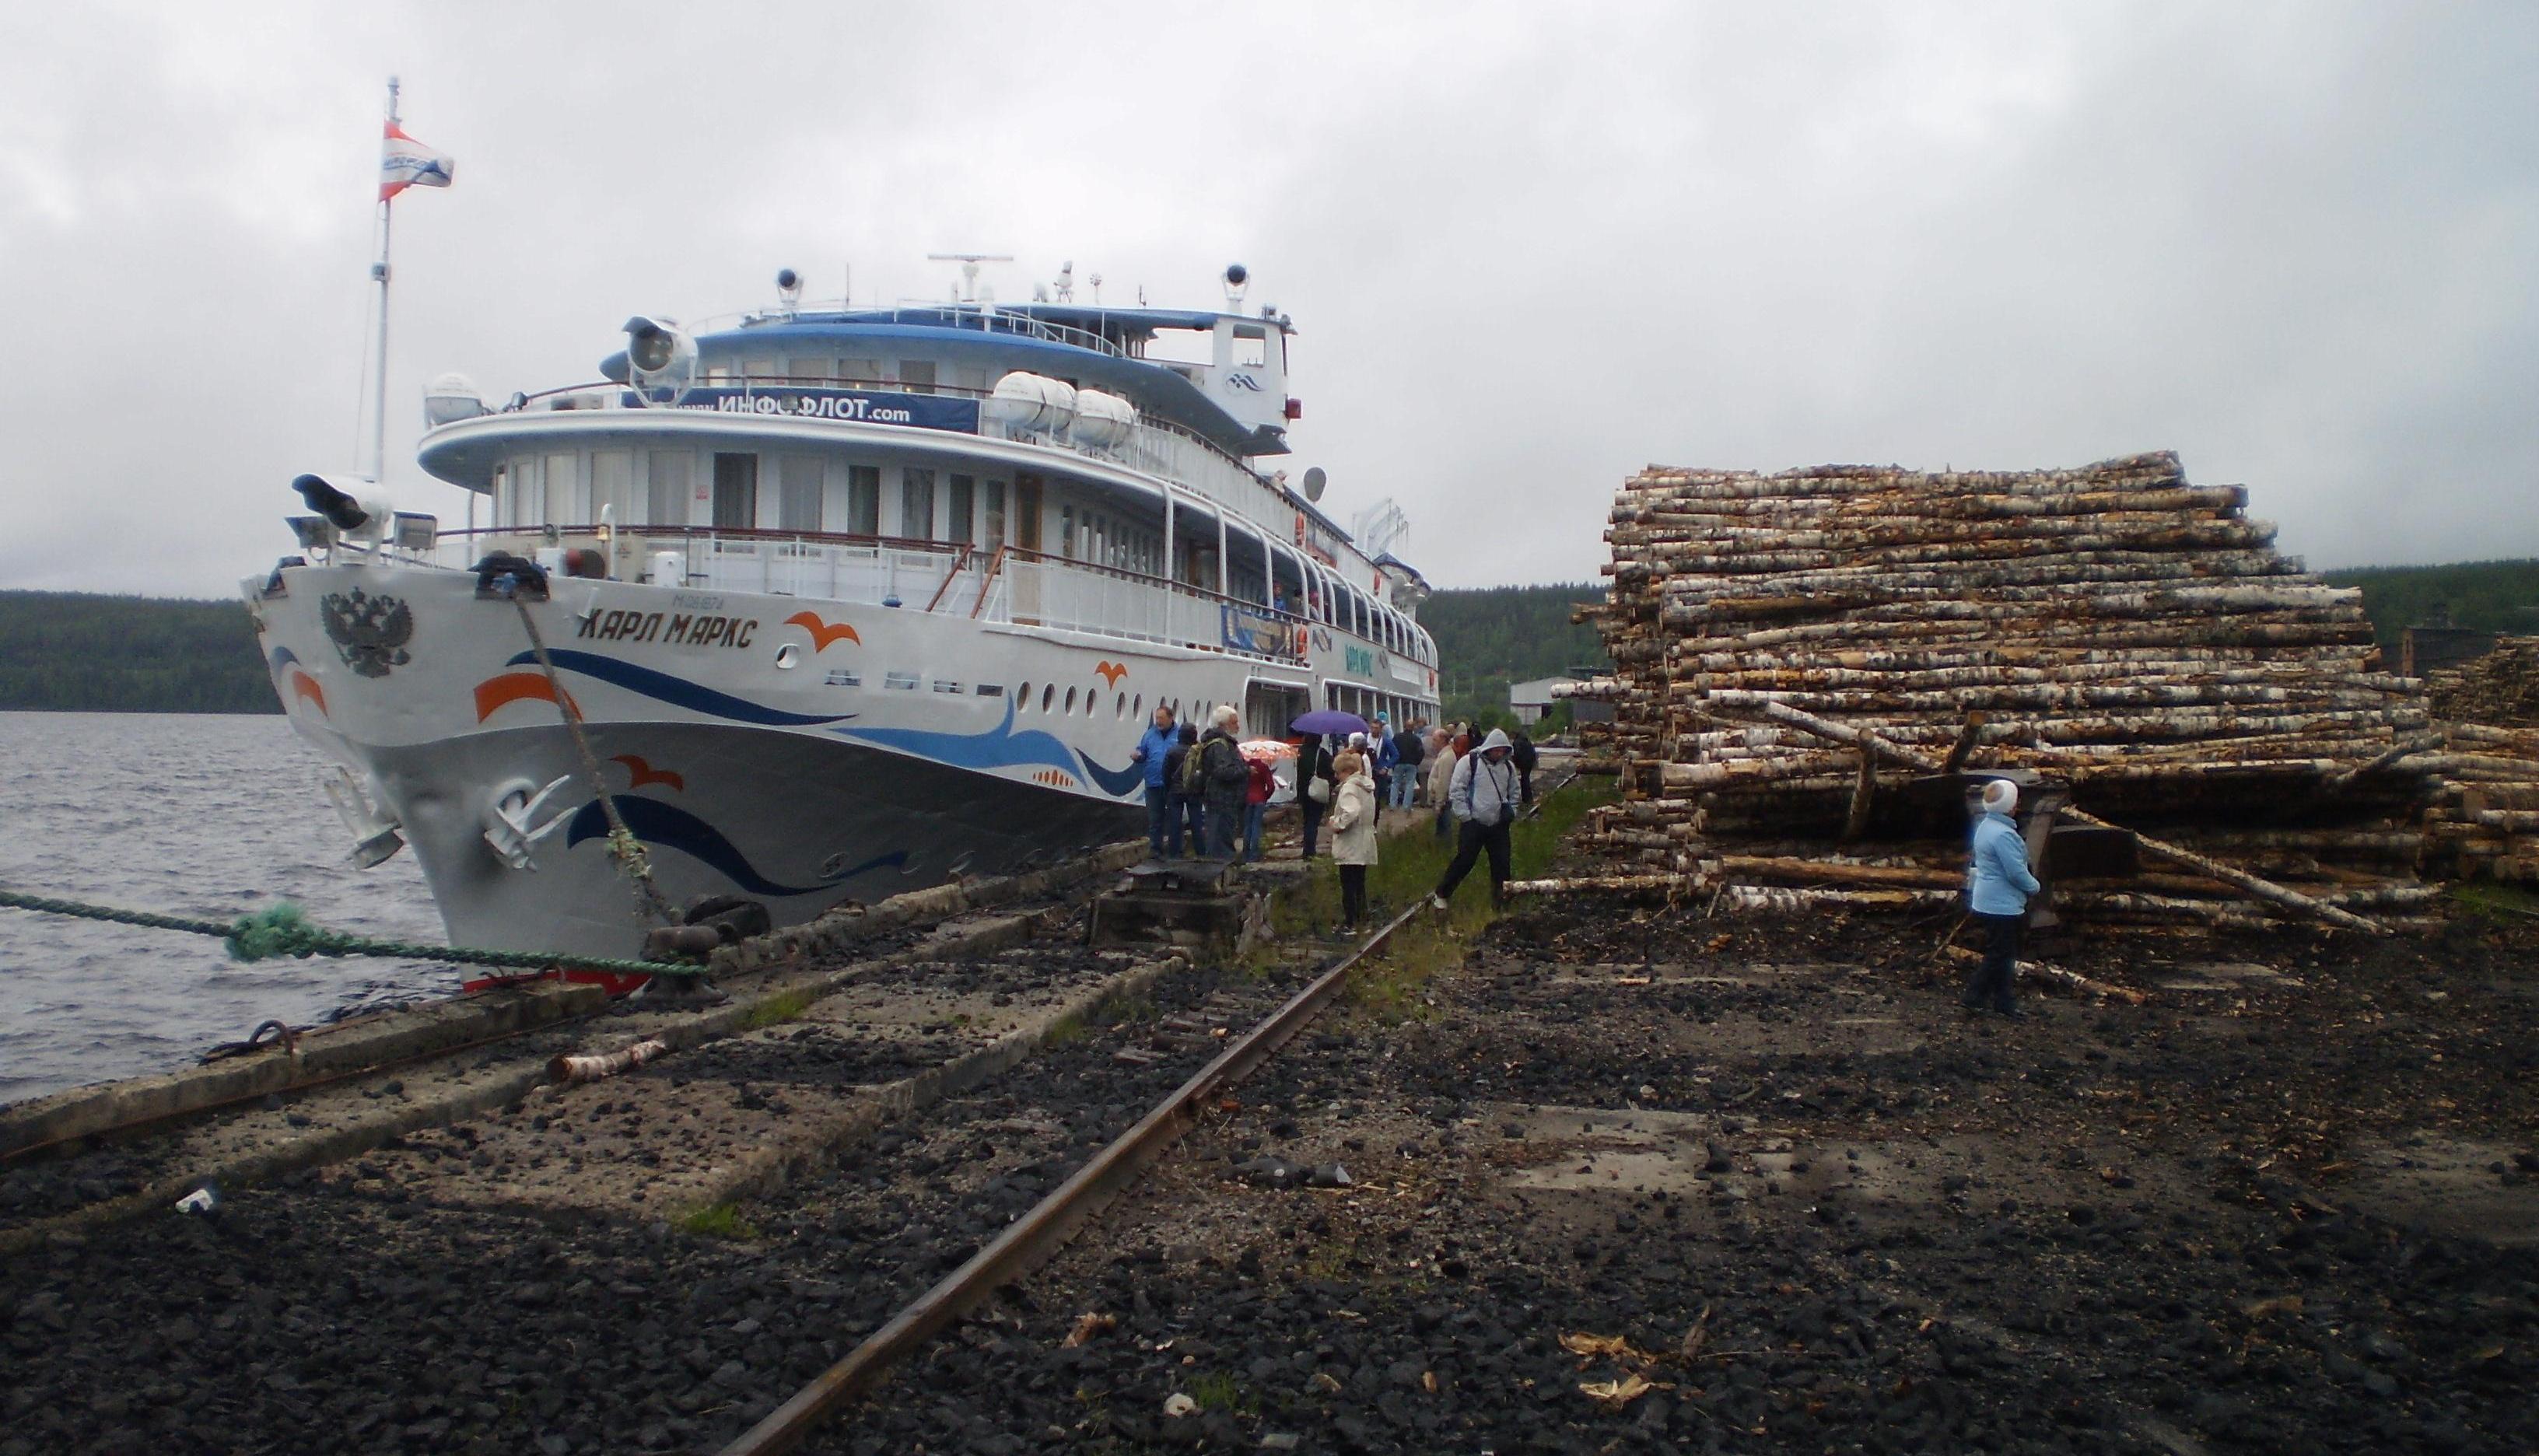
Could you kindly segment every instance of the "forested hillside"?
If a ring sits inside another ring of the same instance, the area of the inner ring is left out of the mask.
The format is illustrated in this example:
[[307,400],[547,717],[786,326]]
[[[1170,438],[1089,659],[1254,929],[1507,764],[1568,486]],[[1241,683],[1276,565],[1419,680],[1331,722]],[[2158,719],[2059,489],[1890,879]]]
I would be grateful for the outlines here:
[[1579,584],[1437,591],[1418,607],[1418,618],[1437,640],[1442,663],[1442,698],[1447,718],[1489,723],[1509,722],[1507,690],[1510,683],[1560,675],[1578,667],[1603,664],[1606,659],[1594,628],[1570,623],[1571,608],[1579,602],[1603,600],[1602,585]]
[[281,709],[259,657],[244,602],[196,601],[64,592],[0,591],[0,710],[276,713]]
[[2405,627],[2423,625],[2442,625],[2525,635],[2539,634],[2539,560],[2506,560],[2431,566],[2357,568],[2321,573],[2333,585],[2363,588],[2366,607],[2380,644],[2394,650]]

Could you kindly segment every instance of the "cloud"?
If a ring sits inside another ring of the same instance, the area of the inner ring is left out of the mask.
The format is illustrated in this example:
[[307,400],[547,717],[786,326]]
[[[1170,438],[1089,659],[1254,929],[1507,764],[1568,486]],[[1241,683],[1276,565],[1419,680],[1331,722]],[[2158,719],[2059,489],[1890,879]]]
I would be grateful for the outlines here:
[[1208,305],[1217,268],[1237,257],[1298,324],[1299,460],[1331,469],[1338,515],[1392,495],[1414,522],[1407,554],[1449,585],[1592,577],[1613,484],[1649,460],[1769,468],[1846,458],[2017,468],[2173,446],[2198,479],[2244,481],[2290,546],[2324,564],[2538,553],[2539,308],[2527,259],[2539,253],[2539,11],[2504,6],[1116,8],[303,7],[245,13],[195,7],[21,9],[0,22],[0,258],[17,345],[0,364],[0,479],[11,507],[0,585],[219,593],[284,549],[289,477],[353,461],[366,323],[370,182],[381,77],[405,76],[409,130],[458,159],[459,185],[398,206],[390,477],[406,500],[455,520],[464,505],[410,465],[420,383],[456,367],[495,394],[583,381],[629,311],[697,316],[761,303],[780,264],[865,299],[938,293],[951,275],[926,251],[1011,250],[1007,298],[1070,257],[1113,298]]

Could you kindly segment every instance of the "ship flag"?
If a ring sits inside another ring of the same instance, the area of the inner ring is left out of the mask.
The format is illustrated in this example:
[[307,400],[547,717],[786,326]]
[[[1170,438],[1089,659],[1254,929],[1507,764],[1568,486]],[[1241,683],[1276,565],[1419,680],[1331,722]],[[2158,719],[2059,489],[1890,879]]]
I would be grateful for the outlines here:
[[410,186],[446,187],[452,183],[454,164],[450,158],[433,151],[404,132],[394,119],[384,123],[379,182],[379,201],[388,201]]

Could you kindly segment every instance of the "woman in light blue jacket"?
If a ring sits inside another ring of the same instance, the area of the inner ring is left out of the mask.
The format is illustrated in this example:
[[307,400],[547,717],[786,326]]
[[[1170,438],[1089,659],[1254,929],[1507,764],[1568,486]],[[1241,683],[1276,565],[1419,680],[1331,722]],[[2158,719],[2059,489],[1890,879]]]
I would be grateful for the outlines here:
[[2018,797],[2015,784],[1997,779],[1986,785],[1981,798],[1984,812],[1973,828],[1968,878],[1970,915],[1988,931],[1984,957],[1961,1001],[1969,1010],[1993,1009],[2005,1015],[2018,1015],[2013,986],[2028,897],[2042,888],[2029,869],[2024,842],[2013,818]]

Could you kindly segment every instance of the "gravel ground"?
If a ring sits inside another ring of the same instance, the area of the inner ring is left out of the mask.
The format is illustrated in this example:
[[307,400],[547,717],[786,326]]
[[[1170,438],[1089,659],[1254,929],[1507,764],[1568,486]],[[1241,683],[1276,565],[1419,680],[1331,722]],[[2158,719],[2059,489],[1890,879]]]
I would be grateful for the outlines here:
[[[1216,1451],[2527,1451],[2539,1448],[2539,935],[2466,923],[2439,941],[2368,944],[2312,936],[2129,941],[2057,949],[2058,964],[2156,993],[2150,1005],[2031,999],[2026,1020],[1969,1019],[1955,1005],[1956,976],[1926,969],[1936,931],[1887,921],[1740,922],[1575,907],[1541,909],[1494,926],[1405,1022],[1338,1017],[1275,1061],[1078,1246],[945,1341],[819,1441],[831,1452]],[[1348,1166],[1350,1188],[1287,1187],[1260,1159]]]
[[[500,1205],[475,1196],[516,1147],[539,1145],[591,1179],[640,1178],[681,1153],[681,1125],[629,1110],[707,1095],[758,1111],[901,1070],[908,1050],[953,1030],[947,1019],[869,1056],[805,1039],[809,1026],[718,1044],[572,1093],[548,1112],[531,1105],[413,1138],[352,1163],[234,1193],[212,1217],[153,1216],[66,1239],[0,1267],[0,1453],[714,1451],[960,1260],[1196,1068],[1216,1045],[1157,1046],[1156,1016],[1211,1006],[1246,1025],[1292,985],[1293,968],[1256,981],[1231,972],[1169,975],[1144,999],[1064,1035],[980,1091],[904,1119],[766,1200],[722,1211],[711,1234],[620,1203],[616,1213]],[[950,970],[946,989],[993,999],[1023,973],[1009,951],[1002,962]],[[1072,965],[1088,953],[1054,943],[1037,953]],[[1131,1045],[1156,1053],[1135,1066],[1117,1059]]]

